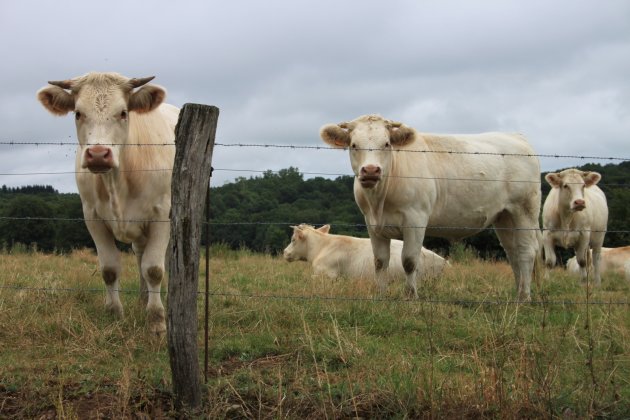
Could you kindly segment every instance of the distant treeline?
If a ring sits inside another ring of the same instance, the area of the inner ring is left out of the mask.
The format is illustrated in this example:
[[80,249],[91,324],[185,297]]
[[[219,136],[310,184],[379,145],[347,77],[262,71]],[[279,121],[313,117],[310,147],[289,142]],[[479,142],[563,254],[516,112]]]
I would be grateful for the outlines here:
[[[247,178],[242,177],[222,186],[210,188],[210,242],[224,244],[232,248],[244,247],[255,251],[276,253],[282,250],[289,241],[292,230],[290,226],[301,223],[308,223],[316,225],[331,224],[333,233],[367,237],[364,219],[353,199],[353,176],[340,176],[333,180],[320,177],[305,179],[297,168],[290,167],[276,172],[268,171],[259,176]],[[65,252],[74,248],[94,247],[84,223],[79,195],[58,193],[52,186],[34,186],[14,188],[2,187],[0,191],[0,247],[11,248],[17,243],[29,246],[36,243],[39,250],[54,252]],[[610,213],[605,245],[611,247],[630,245],[630,161],[617,164],[585,164],[579,169],[596,171],[602,174],[600,186],[607,196]],[[502,258],[503,252],[493,231],[487,230],[464,241],[466,245],[473,247],[481,257]],[[443,239],[427,238],[424,245],[445,255],[450,244]],[[543,200],[550,188],[542,178]]]

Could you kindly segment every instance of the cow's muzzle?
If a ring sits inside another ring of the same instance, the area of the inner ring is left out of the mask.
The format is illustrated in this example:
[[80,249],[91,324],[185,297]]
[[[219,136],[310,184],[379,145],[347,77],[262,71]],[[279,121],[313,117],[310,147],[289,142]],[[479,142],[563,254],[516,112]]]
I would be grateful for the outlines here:
[[361,167],[358,179],[360,183],[363,188],[373,188],[378,182],[381,178],[381,167],[374,165],[368,165]]
[[585,209],[586,207],[586,205],[585,200],[579,199],[575,200],[573,203],[572,211],[581,211]]
[[361,186],[364,188],[374,188],[380,179],[380,177],[372,176],[366,176],[364,177],[359,177],[359,181]]
[[84,160],[84,165],[91,173],[104,173],[110,171],[113,167],[113,151],[108,147],[96,145],[87,148],[85,151]]

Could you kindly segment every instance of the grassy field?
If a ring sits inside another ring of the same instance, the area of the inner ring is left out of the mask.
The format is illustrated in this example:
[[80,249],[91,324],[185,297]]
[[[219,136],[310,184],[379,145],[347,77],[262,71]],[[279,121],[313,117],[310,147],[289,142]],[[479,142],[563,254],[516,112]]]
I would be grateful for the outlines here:
[[[215,248],[212,253],[208,384],[204,384],[204,407],[194,418],[544,418],[630,418],[630,304],[630,285],[619,275],[604,276],[602,289],[590,291],[560,269],[553,270],[543,283],[534,287],[533,304],[513,303],[514,280],[506,263],[480,261],[460,251],[443,277],[423,283],[420,300],[406,300],[402,281],[390,285],[386,295],[378,295],[369,280],[335,280],[313,278],[306,263],[287,263],[279,257]],[[126,254],[122,297],[126,313],[124,320],[111,319],[103,310],[104,292],[94,253],[82,249],[64,257],[23,251],[0,255],[0,418],[170,418],[179,415],[174,410],[166,339],[152,336],[146,331],[144,310],[138,305],[135,257]],[[200,363],[203,369],[203,320],[199,330]],[[201,295],[197,307],[202,321],[203,303]]]

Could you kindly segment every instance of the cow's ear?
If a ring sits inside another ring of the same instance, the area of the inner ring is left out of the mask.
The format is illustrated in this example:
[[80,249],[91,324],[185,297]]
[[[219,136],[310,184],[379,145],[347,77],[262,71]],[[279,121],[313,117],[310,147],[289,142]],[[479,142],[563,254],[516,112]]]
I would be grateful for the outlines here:
[[73,95],[58,86],[49,86],[43,88],[37,92],[37,97],[41,104],[51,113],[57,115],[65,115],[69,112],[73,111],[75,107],[75,103]]
[[162,88],[155,85],[146,85],[136,91],[131,93],[129,100],[128,107],[130,111],[134,111],[140,113],[150,112],[159,106],[165,98],[167,92]]
[[329,233],[330,229],[330,225],[328,224],[326,224],[317,229],[318,231],[323,233],[325,234]]
[[350,138],[349,131],[343,128],[338,125],[333,124],[329,124],[324,126],[320,130],[320,135],[323,141],[328,144],[334,147],[340,148],[344,148],[349,146],[350,142]]
[[562,184],[562,180],[561,176],[557,173],[548,173],[545,177],[545,179],[551,186],[556,188],[560,188]]
[[400,146],[404,146],[414,141],[416,134],[414,129],[410,127],[403,125],[398,126],[400,127],[394,127],[390,128],[390,140],[393,145]]
[[587,187],[589,187],[595,185],[601,180],[601,176],[599,173],[595,172],[584,172],[582,176],[585,183]]

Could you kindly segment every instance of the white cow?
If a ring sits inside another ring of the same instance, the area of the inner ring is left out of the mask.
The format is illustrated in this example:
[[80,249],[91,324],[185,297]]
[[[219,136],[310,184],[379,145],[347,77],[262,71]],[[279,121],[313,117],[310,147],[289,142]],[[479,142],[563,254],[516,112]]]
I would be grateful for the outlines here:
[[[329,234],[330,225],[325,225],[317,229],[307,224],[293,226],[293,233],[290,244],[286,247],[283,254],[285,259],[290,262],[300,260],[311,262],[314,275],[324,275],[332,279],[340,277],[355,278],[374,277],[374,268],[372,248],[370,239],[339,235]],[[439,276],[448,262],[437,254],[423,247],[420,256],[425,268],[425,276]],[[391,241],[391,257],[388,272],[388,278],[401,278],[405,275],[400,258],[393,258],[394,255],[401,256],[403,245],[402,241],[395,240]]]
[[[600,269],[601,273],[609,272],[616,272],[625,276],[626,280],[630,280],[630,253],[630,246],[623,247],[611,248],[603,247],[601,248],[600,261]],[[578,263],[576,257],[571,257],[566,264],[567,271],[573,274],[581,274],[581,268]],[[592,269],[592,264],[588,267]]]
[[548,268],[555,266],[556,262],[555,247],[574,248],[582,279],[586,282],[590,255],[589,249],[592,249],[593,280],[596,286],[601,284],[601,251],[607,227],[608,211],[606,197],[597,184],[602,176],[596,172],[586,172],[571,168],[558,173],[548,173],[545,178],[552,188],[545,201],[543,208],[543,238],[545,261]]
[[420,253],[425,235],[457,239],[469,236],[493,225],[512,267],[519,299],[530,300],[530,284],[539,252],[540,232],[538,222],[541,198],[539,161],[524,137],[516,134],[490,133],[471,135],[437,135],[420,133],[404,124],[387,120],[377,115],[366,115],[349,122],[323,126],[320,133],[323,141],[334,147],[350,149],[350,162],[355,175],[354,190],[355,199],[365,218],[373,248],[378,284],[384,289],[382,274],[388,265],[391,239],[403,239],[402,261],[409,290],[417,297],[416,272],[422,273],[423,269]]
[[76,180],[82,203],[86,225],[96,245],[101,272],[107,289],[105,307],[116,316],[123,316],[123,309],[118,292],[121,273],[121,259],[114,240],[132,244],[140,269],[141,299],[146,300],[149,329],[158,335],[166,331],[164,309],[160,295],[161,283],[165,273],[165,257],[170,235],[169,213],[170,209],[171,175],[175,152],[174,141],[174,130],[179,114],[178,108],[162,103],[166,93],[162,87],[146,84],[154,78],[130,79],[115,73],[91,73],[69,80],[50,82],[36,94],[45,108],[57,116],[74,112],[79,143],[76,158]]

